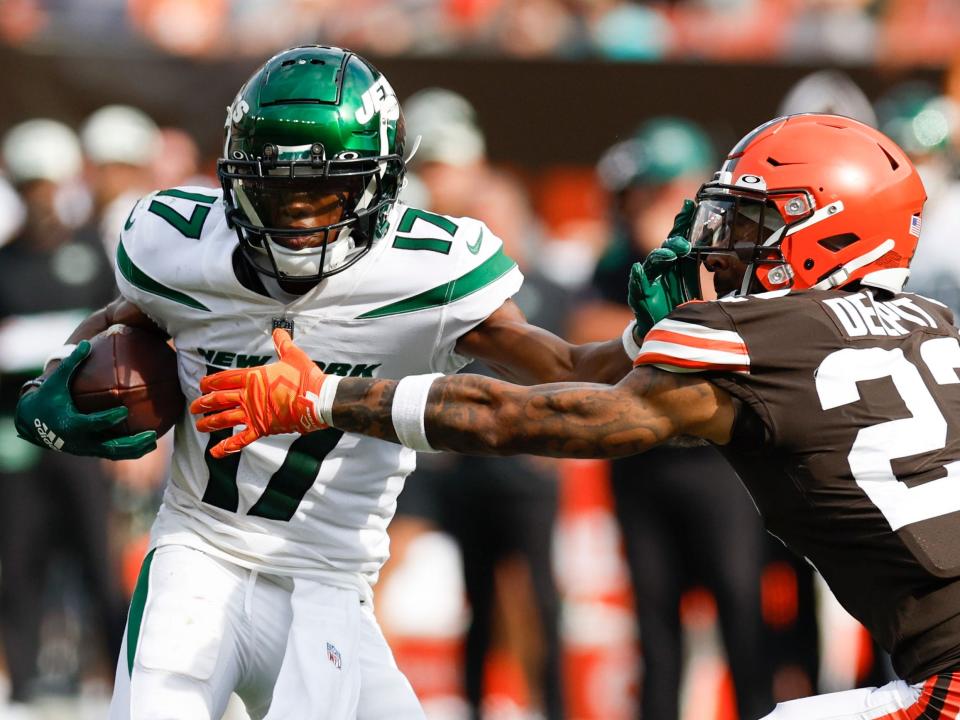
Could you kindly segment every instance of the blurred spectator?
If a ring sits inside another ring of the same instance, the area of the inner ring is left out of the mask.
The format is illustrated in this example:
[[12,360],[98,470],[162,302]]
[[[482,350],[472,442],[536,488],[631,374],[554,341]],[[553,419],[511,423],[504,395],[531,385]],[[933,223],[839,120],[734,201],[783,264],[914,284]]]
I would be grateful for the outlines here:
[[[288,3],[283,12],[277,12],[277,0],[231,0],[228,4],[230,16],[227,20],[228,34],[222,35],[215,51],[220,54],[237,52],[238,47],[246,54],[257,57],[300,42],[313,42],[320,38],[326,39],[337,33],[326,24],[343,9],[343,3],[338,0],[294,0]],[[340,14],[352,16],[357,4],[351,3],[351,12]]]
[[878,60],[884,63],[909,64],[937,64],[953,57],[960,42],[960,4],[953,0],[886,0],[887,7],[883,17]]
[[949,305],[960,318],[960,268],[955,251],[956,239],[960,234],[960,181],[957,176],[957,158],[950,138],[960,129],[957,105],[928,85],[912,82],[899,85],[878,100],[876,107],[881,129],[901,146],[915,164],[922,178],[928,197],[923,213],[921,235],[922,240],[912,263],[908,290],[931,296]]
[[632,317],[628,308],[618,298],[626,293],[626,280],[630,266],[661,244],[684,198],[692,197],[708,172],[712,171],[712,149],[706,134],[691,122],[678,118],[654,118],[646,123],[634,135],[610,148],[598,162],[597,171],[601,185],[608,191],[613,235],[596,271],[595,282],[618,289],[607,302],[609,312],[616,313],[616,321]]
[[435,21],[438,15],[439,3],[419,0],[395,0],[389,3],[367,1],[354,4],[350,12],[331,19],[328,27],[342,37],[346,47],[367,47],[382,55],[398,55],[411,52],[418,53],[426,51],[443,37],[444,32],[437,32]]
[[578,24],[561,0],[510,0],[503,4],[495,22],[496,44],[500,51],[510,56],[525,58],[536,58],[557,55],[568,55],[575,47],[578,36]]
[[[733,678],[740,718],[758,718],[773,708],[770,669],[765,652],[760,593],[764,538],[759,516],[736,475],[713,447],[694,447],[664,447],[611,463],[612,489],[629,565],[642,646],[643,684],[638,716],[646,720],[677,720],[683,656],[680,617],[681,592],[694,585],[704,584],[716,597],[722,635]],[[654,118],[643,125],[634,136],[610,148],[597,165],[600,179],[610,195],[614,232],[609,251],[597,267],[594,279],[596,298],[577,313],[573,333],[575,343],[602,340],[618,333],[634,317],[625,302],[630,266],[662,243],[684,198],[692,196],[713,167],[711,143],[696,125],[678,118]]]
[[0,36],[4,41],[13,45],[18,45],[25,43],[39,33],[49,23],[49,16],[39,0],[7,0],[3,5],[3,11],[0,15]]
[[111,259],[118,245],[120,229],[139,197],[155,188],[152,167],[160,147],[160,133],[153,120],[137,109],[121,105],[110,105],[97,110],[83,124],[80,134],[83,150],[87,160],[89,181],[92,189],[94,206],[90,222],[82,233],[98,236]]
[[829,60],[848,63],[870,61],[876,56],[877,34],[875,15],[881,8],[879,0],[807,0],[798,6],[799,16],[795,19],[785,46],[785,56],[796,60]]
[[860,88],[846,73],[838,70],[824,70],[809,74],[793,85],[779,105],[776,115],[787,115],[801,113],[826,113],[846,116],[860,121],[872,127],[877,127],[878,123],[876,115],[869,100]]
[[164,189],[184,185],[219,187],[219,181],[214,177],[201,174],[199,149],[195,141],[187,132],[179,128],[165,127],[159,131],[158,149],[153,160],[151,169],[155,188]]
[[630,3],[618,3],[595,21],[591,29],[591,35],[598,52],[604,58],[621,61],[648,61],[660,59],[670,51],[673,43],[673,29],[667,17],[655,7]]
[[[556,463],[535,458],[465,458],[445,455],[418,459],[418,469],[408,480],[390,530],[394,562],[402,562],[404,546],[414,539],[413,529],[439,528],[456,539],[462,553],[465,587],[471,613],[465,644],[465,689],[472,717],[479,718],[484,697],[484,671],[489,653],[496,644],[496,626],[507,627],[506,645],[513,651],[524,671],[533,707],[551,720],[564,717],[559,620],[560,601],[552,573],[551,549],[558,494]],[[412,96],[404,105],[410,137],[422,136],[415,167],[427,193],[427,207],[439,213],[482,218],[504,240],[504,251],[517,262],[525,274],[524,286],[514,299],[532,323],[563,335],[570,296],[539,273],[531,262],[531,214],[521,187],[509,177],[491,168],[485,160],[484,140],[471,105],[463,98],[447,90],[429,89]],[[503,623],[504,610],[534,618],[534,622]],[[509,589],[510,609],[497,604],[497,586]],[[475,362],[464,372],[492,373]]]
[[20,228],[25,219],[25,210],[19,196],[11,186],[6,178],[0,175],[0,246],[4,245],[11,240],[14,235]]
[[[108,539],[112,488],[97,460],[39,451],[16,438],[12,416],[21,383],[39,373],[48,354],[56,350],[79,320],[114,297],[113,273],[99,241],[79,238],[65,217],[64,190],[82,169],[80,145],[71,129],[51,120],[32,120],[12,128],[3,139],[2,152],[5,166],[26,207],[26,220],[17,236],[0,251],[0,567],[0,621],[11,685],[11,706],[3,716],[26,715],[25,706],[37,689],[41,621],[45,610],[44,591],[54,558],[64,556],[80,568],[108,659],[119,653],[126,609]],[[59,658],[61,674],[76,681],[84,662],[92,659],[82,646],[70,648],[72,660]]]
[[226,0],[129,0],[128,10],[132,24],[159,47],[170,53],[178,55],[199,55],[208,53],[225,34],[225,25],[229,4]]
[[[948,69],[945,81],[945,95],[956,105],[960,106],[960,52],[957,52],[951,59],[950,65]],[[953,138],[954,149],[960,152],[960,128],[956,128]]]
[[677,37],[673,55],[680,57],[708,58],[739,61],[775,57],[782,54],[785,37],[796,9],[795,3],[790,0],[775,2],[760,0],[688,0],[678,3],[672,17]]
[[446,32],[450,39],[451,46],[448,50],[466,46],[476,46],[480,44],[494,24],[494,19],[501,6],[505,4],[506,0],[448,0],[444,5],[445,18],[443,24],[437,29],[441,32]]
[[536,210],[544,228],[544,240],[537,250],[537,266],[539,271],[572,293],[580,292],[590,281],[596,261],[605,251],[609,234],[604,193],[598,185],[593,169],[571,166],[557,166],[540,174],[531,188],[535,194]]
[[536,242],[539,230],[525,191],[519,181],[509,174],[490,165],[486,159],[486,144],[474,109],[466,99],[448,90],[430,88],[419,92],[407,99],[404,106],[408,137],[412,140],[419,136],[420,144],[414,157],[413,170],[428,194],[424,201],[434,212],[454,216],[468,216],[481,219],[503,240],[509,254],[510,249]]

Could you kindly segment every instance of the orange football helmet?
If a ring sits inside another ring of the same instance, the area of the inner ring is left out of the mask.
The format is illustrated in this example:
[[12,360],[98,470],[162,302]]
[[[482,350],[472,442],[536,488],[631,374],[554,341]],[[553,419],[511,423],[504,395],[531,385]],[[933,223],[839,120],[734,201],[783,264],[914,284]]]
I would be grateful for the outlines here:
[[776,118],[751,131],[732,149],[714,180],[703,185],[697,195],[697,208],[690,236],[694,256],[701,260],[711,253],[735,253],[747,268],[739,294],[782,289],[798,290],[840,287],[856,282],[899,293],[905,284],[920,232],[921,214],[926,195],[920,176],[908,157],[892,140],[873,128],[846,117],[821,114],[803,114]]

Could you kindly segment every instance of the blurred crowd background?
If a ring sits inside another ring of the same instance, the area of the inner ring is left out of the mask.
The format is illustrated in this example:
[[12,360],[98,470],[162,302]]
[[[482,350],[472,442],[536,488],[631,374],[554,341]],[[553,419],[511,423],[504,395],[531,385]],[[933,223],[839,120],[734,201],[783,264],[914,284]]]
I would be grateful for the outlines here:
[[626,0],[351,0],[348,13],[338,0],[289,0],[282,14],[267,0],[6,0],[0,24],[0,36],[11,45],[55,48],[64,43],[72,50],[99,49],[104,42],[123,50],[154,49],[188,57],[258,57],[285,46],[324,37],[324,41],[380,56],[407,55],[587,59],[656,61],[666,59],[700,59],[710,61],[801,61],[878,62],[894,64],[937,64],[949,60],[960,39],[960,8],[950,0],[664,0],[640,3]]
[[[364,54],[385,73],[403,102],[409,136],[422,137],[402,199],[440,213],[481,218],[499,235],[528,278],[517,300],[532,321],[580,343],[615,337],[631,317],[625,304],[628,267],[662,242],[676,212],[744,131],[777,114],[812,111],[847,114],[888,132],[919,165],[929,197],[910,288],[960,308],[960,165],[960,3],[955,0],[339,0],[0,0],[0,321],[0,718],[104,718],[126,609],[164,481],[169,443],[143,460],[110,464],[45,453],[15,438],[11,416],[18,389],[85,314],[115,296],[110,263],[120,229],[137,196],[183,184],[213,188],[225,109],[248,74],[271,53],[298,43],[339,44]],[[621,462],[426,459],[407,483],[392,530],[393,554],[378,588],[377,612],[391,645],[433,720],[541,718],[683,720],[749,720],[770,701],[886,681],[891,672],[885,658],[810,571],[766,535],[739,481],[709,448],[670,448]]]

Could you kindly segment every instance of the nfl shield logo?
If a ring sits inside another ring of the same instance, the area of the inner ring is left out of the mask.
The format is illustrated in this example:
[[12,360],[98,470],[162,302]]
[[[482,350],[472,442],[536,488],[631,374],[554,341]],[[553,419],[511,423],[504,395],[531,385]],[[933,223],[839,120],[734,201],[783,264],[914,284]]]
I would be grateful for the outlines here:
[[280,317],[276,318],[272,318],[272,330],[279,329],[285,329],[290,335],[292,339],[294,335],[294,322],[292,319],[288,319],[284,317]]
[[326,645],[328,659],[337,669],[341,669],[342,662],[340,653],[334,645],[328,642]]

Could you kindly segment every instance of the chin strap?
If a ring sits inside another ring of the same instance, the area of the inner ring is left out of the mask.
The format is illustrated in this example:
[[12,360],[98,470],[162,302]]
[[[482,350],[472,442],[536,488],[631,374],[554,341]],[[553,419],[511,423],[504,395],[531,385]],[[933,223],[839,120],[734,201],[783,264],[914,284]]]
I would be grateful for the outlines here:
[[742,279],[740,288],[738,291],[729,293],[729,295],[737,295],[743,297],[749,294],[749,290],[755,271],[756,267],[755,263],[750,263],[747,267]]
[[[850,276],[859,269],[877,260],[895,247],[895,240],[887,239],[868,252],[849,261],[823,280],[811,287],[816,290],[825,290],[840,286],[846,283]],[[869,275],[875,275],[884,271],[877,271]],[[902,286],[894,291],[898,293]],[[904,276],[903,281],[907,281]]]

